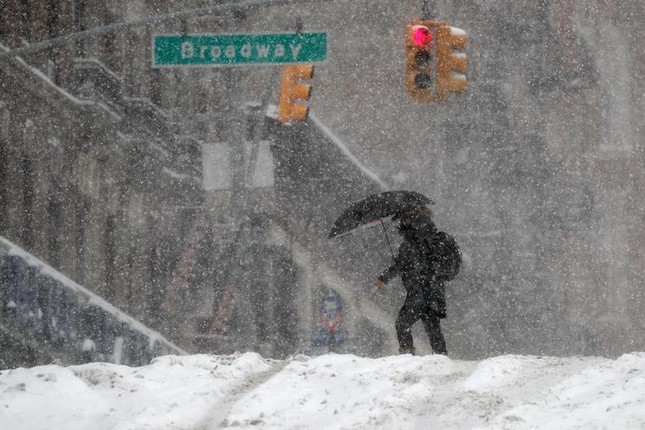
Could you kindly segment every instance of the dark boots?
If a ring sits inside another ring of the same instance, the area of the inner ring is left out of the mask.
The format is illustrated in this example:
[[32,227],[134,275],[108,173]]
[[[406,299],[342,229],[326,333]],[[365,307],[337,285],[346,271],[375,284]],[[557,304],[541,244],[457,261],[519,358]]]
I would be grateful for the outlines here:
[[400,346],[399,349],[399,354],[408,354],[415,355],[415,348],[412,346],[407,347],[403,346]]

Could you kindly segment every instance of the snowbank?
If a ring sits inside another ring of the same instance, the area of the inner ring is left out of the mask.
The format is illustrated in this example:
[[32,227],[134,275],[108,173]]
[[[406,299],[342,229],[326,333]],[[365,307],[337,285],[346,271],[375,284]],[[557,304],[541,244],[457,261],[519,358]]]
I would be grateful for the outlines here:
[[264,429],[534,429],[645,429],[645,353],[628,354],[616,359],[570,357],[500,356],[481,361],[461,361],[435,355],[416,357],[407,355],[372,359],[349,355],[297,356],[283,361],[267,360],[253,352],[228,356],[166,356],[157,358],[149,365],[137,368],[97,363],[68,367],[50,366],[0,371],[0,428],[13,430],[64,429],[214,429],[226,427]]

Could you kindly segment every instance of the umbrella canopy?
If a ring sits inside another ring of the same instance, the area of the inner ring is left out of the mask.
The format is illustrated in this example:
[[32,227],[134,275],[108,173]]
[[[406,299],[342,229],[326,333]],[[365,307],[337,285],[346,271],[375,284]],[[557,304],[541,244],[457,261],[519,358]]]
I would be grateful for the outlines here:
[[329,238],[337,237],[351,232],[352,230],[370,223],[413,210],[421,206],[434,203],[429,198],[417,192],[411,191],[389,191],[372,195],[364,199],[349,206],[339,217],[334,224],[330,233]]

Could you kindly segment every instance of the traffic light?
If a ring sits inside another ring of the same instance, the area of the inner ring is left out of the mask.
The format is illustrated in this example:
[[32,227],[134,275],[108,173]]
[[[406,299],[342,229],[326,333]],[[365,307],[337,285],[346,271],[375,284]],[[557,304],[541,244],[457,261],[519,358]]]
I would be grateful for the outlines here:
[[438,27],[436,33],[437,75],[436,90],[436,94],[439,99],[445,98],[450,91],[461,92],[466,90],[467,83],[466,76],[460,72],[465,72],[468,62],[466,55],[464,51],[466,47],[468,39],[466,32],[460,29],[453,27],[444,24]]
[[281,86],[281,91],[278,112],[278,120],[283,123],[291,121],[303,121],[307,119],[309,108],[306,103],[309,99],[311,94],[311,86],[300,81],[311,79],[313,77],[314,65],[288,65],[283,67],[282,71]]
[[467,84],[466,77],[463,73],[466,69],[468,61],[464,51],[466,47],[468,39],[466,32],[460,29],[448,26],[445,21],[438,22],[419,20],[412,20],[406,28],[406,87],[409,94],[413,99],[423,102],[438,101],[445,99],[449,92],[460,92],[465,91]]
[[409,94],[412,98],[418,101],[430,101],[435,99],[435,83],[436,67],[435,50],[436,44],[434,38],[434,34],[437,27],[437,23],[431,21],[413,20],[406,26],[406,87]]

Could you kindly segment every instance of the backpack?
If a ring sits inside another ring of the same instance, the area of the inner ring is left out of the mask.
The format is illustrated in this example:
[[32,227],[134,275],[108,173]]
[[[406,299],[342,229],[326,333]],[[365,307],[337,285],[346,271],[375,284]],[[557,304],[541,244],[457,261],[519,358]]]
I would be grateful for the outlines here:
[[428,257],[430,266],[437,280],[444,282],[453,280],[460,271],[462,260],[461,253],[453,237],[443,232],[439,232],[431,238],[426,238],[425,240],[428,251]]

